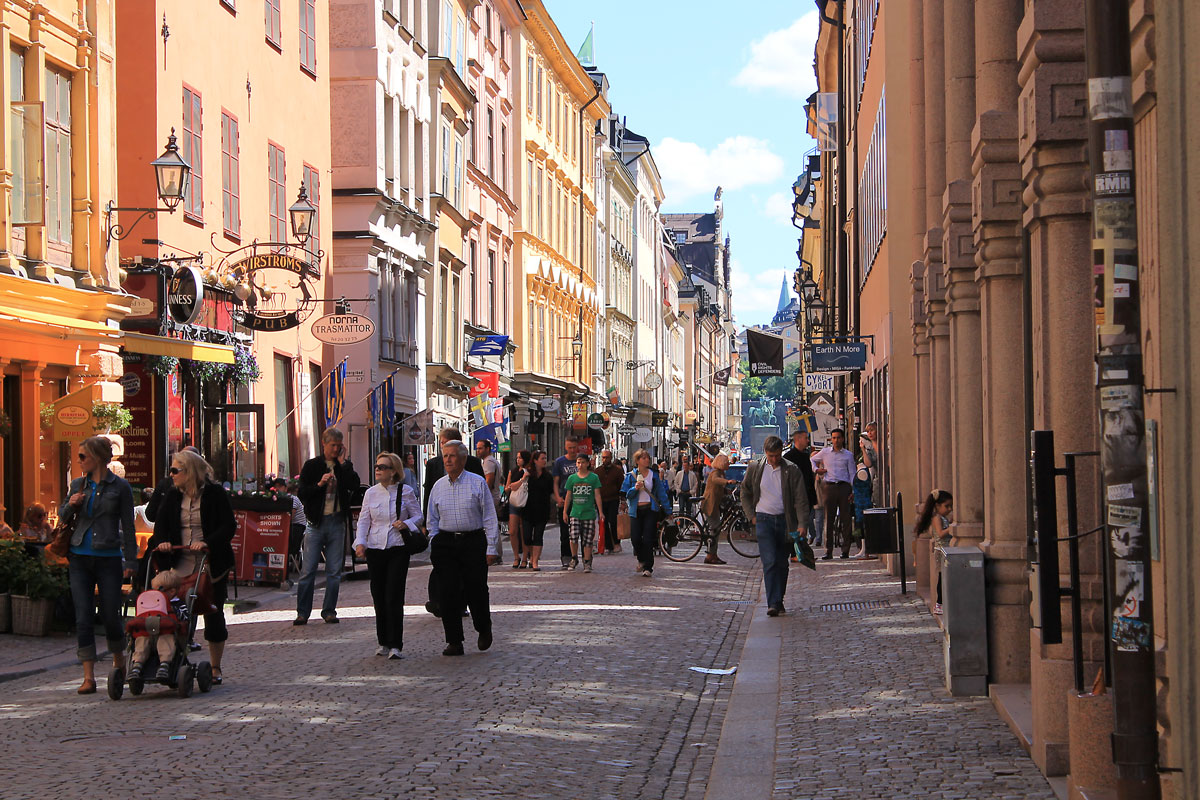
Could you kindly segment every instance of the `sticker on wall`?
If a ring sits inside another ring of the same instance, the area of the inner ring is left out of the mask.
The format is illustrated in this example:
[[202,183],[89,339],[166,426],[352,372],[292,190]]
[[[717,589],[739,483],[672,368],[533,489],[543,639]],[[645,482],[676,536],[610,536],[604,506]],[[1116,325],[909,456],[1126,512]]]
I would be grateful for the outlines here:
[[1091,120],[1097,120],[1127,118],[1132,116],[1131,78],[1127,76],[1092,78],[1088,80],[1089,112]]
[[1118,616],[1113,621],[1111,638],[1117,650],[1124,652],[1143,652],[1149,650],[1150,644],[1149,629],[1145,622],[1133,618]]

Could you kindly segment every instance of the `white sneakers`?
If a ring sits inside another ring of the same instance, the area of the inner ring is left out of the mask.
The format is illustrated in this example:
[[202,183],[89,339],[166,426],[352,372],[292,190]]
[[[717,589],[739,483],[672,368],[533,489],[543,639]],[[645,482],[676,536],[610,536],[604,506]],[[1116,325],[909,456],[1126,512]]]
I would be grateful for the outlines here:
[[397,648],[391,648],[389,651],[387,656],[389,660],[397,660],[402,658],[402,651]]
[[389,648],[381,645],[375,651],[375,656],[387,656],[389,653]]

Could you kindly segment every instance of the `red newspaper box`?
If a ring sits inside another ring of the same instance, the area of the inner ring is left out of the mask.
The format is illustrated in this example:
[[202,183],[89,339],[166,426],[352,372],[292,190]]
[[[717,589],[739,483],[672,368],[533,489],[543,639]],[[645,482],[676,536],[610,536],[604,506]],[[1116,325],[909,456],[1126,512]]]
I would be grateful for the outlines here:
[[290,498],[278,501],[255,497],[240,497],[235,495],[231,498],[237,526],[233,544],[237,576],[240,581],[264,584],[280,585],[285,581],[292,507]]

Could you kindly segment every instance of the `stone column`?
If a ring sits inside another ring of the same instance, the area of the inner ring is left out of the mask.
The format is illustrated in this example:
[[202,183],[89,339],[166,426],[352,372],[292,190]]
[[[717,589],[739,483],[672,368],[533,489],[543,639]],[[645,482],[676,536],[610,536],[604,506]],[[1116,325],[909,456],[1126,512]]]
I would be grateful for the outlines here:
[[21,373],[20,396],[22,427],[19,431],[14,430],[14,435],[20,437],[22,457],[26,468],[22,470],[20,479],[21,485],[19,513],[23,513],[24,508],[38,499],[39,483],[42,470],[35,468],[40,462],[39,438],[41,433],[40,416],[40,380],[45,364],[40,362],[21,362],[20,367]]
[[[1023,222],[1029,237],[1032,292],[1033,428],[1054,430],[1057,452],[1098,450],[1098,415],[1090,398],[1094,396],[1094,316],[1092,284],[1086,73],[1082,6],[1069,0],[1036,0],[1028,5],[1017,36],[1019,59],[1019,151],[1025,188]],[[1039,629],[1030,630],[1034,737],[1031,755],[1046,775],[1064,775],[1068,769],[1067,693],[1072,687],[1069,605],[1063,603],[1064,641],[1062,645],[1043,645]],[[1098,538],[1088,537],[1081,548],[1085,638],[1085,674],[1090,681],[1103,659],[1102,579]],[[1080,522],[1086,529],[1095,525],[1099,482],[1094,463],[1082,458],[1077,479]],[[1058,533],[1065,533],[1065,501],[1060,495]],[[1064,585],[1067,557],[1065,545],[1059,547]]]
[[1024,317],[1021,206],[1022,188],[1017,140],[1017,107],[1018,97],[1016,36],[1022,13],[1022,0],[978,0],[976,7],[976,93],[977,119],[972,138],[973,158],[972,223],[974,234],[982,332],[983,424],[984,539],[982,547],[987,557],[989,680],[994,683],[1017,683],[1029,680],[1029,655],[1024,645],[1029,635],[1026,526],[1027,497],[1025,423]]
[[925,69],[923,6],[926,0],[910,0],[907,14],[909,33],[909,82],[911,89],[911,105],[908,111],[912,166],[912,228],[914,260],[911,265],[910,278],[913,293],[910,312],[915,362],[916,391],[917,461],[918,475],[918,496],[905,498],[907,508],[903,509],[906,519],[911,515],[912,507],[933,485],[932,410],[930,375],[930,352],[923,298],[925,273],[924,252],[924,237],[927,230],[926,210]]
[[983,460],[982,419],[981,347],[978,286],[975,281],[975,247],[971,227],[971,135],[975,122],[975,87],[974,0],[945,0],[944,11],[944,35],[945,71],[946,188],[943,197],[943,270],[946,286],[946,306],[950,335],[950,378],[944,387],[950,392],[951,411],[947,426],[951,437],[952,467],[951,483],[955,506],[953,531],[958,545],[982,541],[983,528],[982,464]]

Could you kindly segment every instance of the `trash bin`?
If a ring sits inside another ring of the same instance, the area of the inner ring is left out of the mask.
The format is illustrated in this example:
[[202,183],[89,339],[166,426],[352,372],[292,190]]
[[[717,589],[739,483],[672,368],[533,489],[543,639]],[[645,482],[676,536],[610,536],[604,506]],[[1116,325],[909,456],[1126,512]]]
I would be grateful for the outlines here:
[[869,554],[874,555],[898,553],[899,549],[896,520],[896,508],[878,507],[863,510],[863,531],[864,543]]
[[947,690],[954,696],[987,695],[988,657],[985,571],[985,556],[977,546],[961,547],[943,547],[944,558],[942,568],[945,678]]

